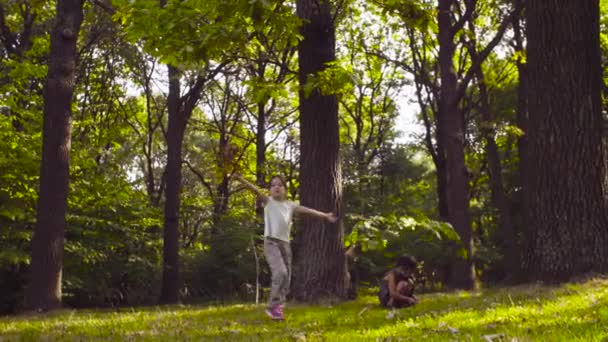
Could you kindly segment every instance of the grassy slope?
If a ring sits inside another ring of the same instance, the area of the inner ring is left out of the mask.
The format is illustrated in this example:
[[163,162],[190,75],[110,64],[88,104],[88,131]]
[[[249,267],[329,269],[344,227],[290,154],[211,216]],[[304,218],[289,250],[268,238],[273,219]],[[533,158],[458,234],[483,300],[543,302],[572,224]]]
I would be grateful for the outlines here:
[[274,322],[265,316],[262,305],[245,304],[207,307],[197,306],[179,306],[125,309],[111,311],[97,310],[62,311],[43,316],[0,318],[0,341],[75,340],[152,340],[156,341],[219,340],[235,341],[248,340],[294,340],[298,341],[331,340],[366,341],[542,341],[608,341],[608,279],[595,279],[579,284],[569,284],[558,287],[526,286],[478,291],[422,295],[418,306],[397,311],[394,317],[386,310],[379,308],[374,294],[366,294],[356,301],[331,306],[327,305],[310,306],[291,304],[286,308],[286,322]]

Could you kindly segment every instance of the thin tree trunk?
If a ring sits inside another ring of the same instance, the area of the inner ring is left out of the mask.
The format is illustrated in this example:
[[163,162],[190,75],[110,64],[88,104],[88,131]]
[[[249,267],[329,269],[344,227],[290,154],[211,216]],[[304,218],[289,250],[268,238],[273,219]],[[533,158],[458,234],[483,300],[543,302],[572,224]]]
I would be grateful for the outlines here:
[[469,54],[475,67],[474,71],[479,90],[481,116],[482,120],[480,127],[481,134],[485,142],[484,148],[488,165],[490,189],[491,189],[491,199],[493,206],[498,210],[500,232],[502,233],[502,237],[503,243],[502,247],[504,259],[503,260],[505,275],[511,278],[515,275],[519,267],[519,262],[515,231],[512,217],[511,202],[504,188],[499,150],[494,137],[496,133],[494,128],[495,122],[495,118],[491,108],[490,100],[487,88],[485,76],[479,54],[477,50],[477,39],[474,24],[470,21],[469,26],[472,38],[469,44]]
[[[414,43],[415,35],[410,32],[410,47],[412,51],[413,61],[413,71],[415,76],[416,90],[416,94],[421,111],[425,128],[425,144],[431,156],[435,166],[437,183],[438,212],[441,221],[449,221],[446,187],[447,179],[445,164],[445,152],[442,141],[440,138],[443,128],[439,124],[439,116],[441,114],[431,101],[431,96],[427,95],[427,99],[424,98],[422,91],[424,85],[428,89],[437,89],[431,82],[430,77],[426,74],[425,67],[426,62],[422,58],[422,54],[415,53],[417,48]],[[432,96],[436,99],[440,98],[439,91],[432,91]],[[435,134],[433,136],[433,123],[436,128]],[[430,113],[434,114],[432,118],[428,117]],[[435,138],[436,144],[433,143],[433,137]]]
[[62,292],[61,288],[62,278],[64,239],[69,181],[69,162],[71,139],[71,108],[75,79],[75,70],[77,55],[77,42],[83,17],[83,0],[58,0],[56,7],[57,12],[54,27],[51,33],[51,42],[47,80],[44,88],[43,131],[42,161],[40,171],[40,185],[36,223],[32,243],[32,258],[28,285],[25,296],[25,310],[52,310],[60,307]]
[[[339,211],[341,207],[341,167],[339,157],[338,101],[334,95],[324,95],[316,88],[309,95],[300,90],[301,158],[300,172],[301,182],[301,203],[306,206],[325,211]],[[293,289],[294,296],[297,300],[310,302],[333,297],[346,298],[346,261],[343,251],[343,229],[341,221],[331,224],[317,218],[301,217],[294,245],[295,259]],[[335,60],[335,30],[329,2],[312,0],[297,0],[297,14],[304,22],[301,31],[303,38],[299,46],[299,78],[301,90],[307,82],[310,75],[314,75],[325,68],[327,63]]]
[[[519,229],[521,236],[526,236],[530,227],[526,224],[530,222],[528,217],[529,211],[529,202],[528,195],[530,187],[527,182],[529,178],[530,174],[527,168],[529,164],[527,154],[527,133],[528,129],[527,88],[527,67],[525,63],[524,52],[524,33],[521,24],[522,18],[518,16],[513,17],[514,47],[515,51],[519,56],[516,61],[518,72],[519,83],[517,91],[516,121],[523,134],[518,138],[517,145],[519,160],[518,168],[520,191],[519,198],[521,210],[520,224]],[[520,251],[517,255],[518,273],[513,274],[512,280],[519,280],[523,277],[522,268],[522,254]],[[521,0],[516,0],[516,6]],[[516,243],[520,245],[521,241]]]
[[[502,169],[499,152],[494,136],[496,132],[493,127],[494,123],[494,116],[490,107],[489,98],[483,71],[480,66],[477,71],[478,84],[480,93],[482,122],[482,134],[485,141],[485,150],[488,166],[492,202],[494,207],[498,210],[500,230],[502,231],[503,243],[504,264],[505,274],[509,277],[517,272],[519,265],[519,259],[515,231],[512,218],[511,204],[504,188],[502,173]],[[472,53],[471,57],[476,58],[475,53]]]
[[253,237],[251,239],[251,244],[254,256],[255,262],[256,276],[255,297],[255,303],[259,305],[260,289],[260,265],[256,247]]
[[[259,187],[263,189],[266,188],[266,131],[266,123],[267,119],[266,117],[265,102],[260,102],[258,105],[258,114],[256,138],[256,182]],[[264,210],[263,203],[258,198],[256,201],[256,213],[259,220],[261,223],[263,220]],[[260,73],[262,77],[263,75],[264,68],[260,68]]]
[[226,213],[228,209],[228,205],[230,196],[229,189],[229,177],[226,175],[224,175],[221,182],[216,188],[216,196],[214,199],[214,203],[212,217],[212,223],[211,234],[216,235],[222,219]]
[[528,0],[526,13],[528,48],[528,102],[529,110],[528,145],[529,181],[528,226],[532,228],[527,237],[529,244],[526,250],[525,267],[530,278],[551,281],[565,281],[574,276],[593,271],[608,271],[608,196],[602,189],[605,172],[601,134],[601,103],[602,77],[599,32],[599,1],[555,0]]

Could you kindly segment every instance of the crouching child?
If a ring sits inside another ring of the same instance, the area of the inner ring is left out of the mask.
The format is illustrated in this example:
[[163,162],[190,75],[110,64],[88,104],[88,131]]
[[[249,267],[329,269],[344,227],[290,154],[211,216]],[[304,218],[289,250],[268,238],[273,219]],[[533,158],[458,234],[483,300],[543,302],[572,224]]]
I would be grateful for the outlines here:
[[378,297],[382,306],[388,308],[401,308],[411,306],[417,303],[417,299],[414,295],[414,276],[417,266],[416,260],[410,256],[401,256],[396,261],[395,267],[386,273],[381,282]]

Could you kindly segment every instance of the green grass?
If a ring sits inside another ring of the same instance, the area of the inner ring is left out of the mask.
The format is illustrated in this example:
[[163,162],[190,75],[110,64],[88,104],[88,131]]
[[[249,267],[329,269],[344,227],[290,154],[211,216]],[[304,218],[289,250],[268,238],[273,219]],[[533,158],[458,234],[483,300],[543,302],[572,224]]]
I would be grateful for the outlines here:
[[459,292],[421,295],[417,306],[400,310],[391,318],[390,311],[380,308],[372,292],[365,293],[356,301],[333,305],[318,305],[314,306],[291,304],[286,308],[286,322],[272,322],[263,312],[263,305],[243,304],[220,306],[173,306],[111,310],[65,310],[45,315],[21,317],[7,317],[0,319],[0,341],[87,341],[96,340],[113,341],[132,340],[169,341],[208,340],[245,341],[290,341],[497,341],[608,341],[608,280],[598,278],[581,283],[552,287],[536,285],[491,289],[472,292]]

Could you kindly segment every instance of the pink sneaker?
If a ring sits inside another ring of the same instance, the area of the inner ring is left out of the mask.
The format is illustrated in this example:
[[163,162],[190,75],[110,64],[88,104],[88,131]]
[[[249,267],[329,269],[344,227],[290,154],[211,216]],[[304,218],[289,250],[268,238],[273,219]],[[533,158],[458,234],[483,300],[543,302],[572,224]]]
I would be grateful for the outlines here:
[[282,305],[278,304],[277,304],[269,308],[268,307],[265,311],[268,316],[274,320],[284,320],[284,317]]

